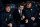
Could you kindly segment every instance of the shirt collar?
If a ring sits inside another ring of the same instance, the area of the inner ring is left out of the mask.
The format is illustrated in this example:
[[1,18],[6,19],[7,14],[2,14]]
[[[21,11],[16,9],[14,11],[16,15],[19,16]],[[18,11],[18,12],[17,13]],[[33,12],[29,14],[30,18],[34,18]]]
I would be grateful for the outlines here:
[[[20,9],[18,7],[18,11],[20,14]],[[22,11],[21,10],[21,12],[22,12]]]

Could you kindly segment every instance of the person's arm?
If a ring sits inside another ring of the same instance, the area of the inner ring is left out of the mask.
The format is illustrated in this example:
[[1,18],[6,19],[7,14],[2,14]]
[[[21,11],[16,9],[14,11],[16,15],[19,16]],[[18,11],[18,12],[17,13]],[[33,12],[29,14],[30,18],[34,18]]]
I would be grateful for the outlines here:
[[26,11],[24,10],[23,14],[24,14],[23,18],[25,21],[25,23],[28,23],[28,19],[29,20],[27,16],[26,15]]
[[13,11],[14,23],[17,23],[19,20],[19,16],[18,18],[17,11],[15,10]]
[[1,15],[2,23],[2,25],[7,25],[7,23],[5,21],[5,16],[3,12]]
[[31,19],[31,20],[35,20],[37,17],[37,10],[35,8],[32,14]]

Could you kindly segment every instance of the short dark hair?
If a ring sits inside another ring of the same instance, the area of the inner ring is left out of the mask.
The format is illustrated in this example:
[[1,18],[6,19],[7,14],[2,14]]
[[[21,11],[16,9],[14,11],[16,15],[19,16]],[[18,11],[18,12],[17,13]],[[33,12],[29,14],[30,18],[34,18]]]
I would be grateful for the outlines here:
[[5,8],[7,7],[11,7],[8,3],[6,6],[5,4],[4,11],[6,11]]
[[20,3],[18,7],[23,6],[24,6],[24,3],[21,3],[21,5]]
[[5,8],[8,7],[12,7],[10,5],[6,5]]
[[31,3],[31,1],[27,1],[26,5]]

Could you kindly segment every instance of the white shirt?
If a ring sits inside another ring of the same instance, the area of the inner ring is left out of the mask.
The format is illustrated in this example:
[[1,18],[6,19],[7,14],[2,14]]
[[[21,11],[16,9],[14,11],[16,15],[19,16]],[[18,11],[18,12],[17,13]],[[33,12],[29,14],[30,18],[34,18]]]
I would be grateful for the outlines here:
[[[21,12],[19,8],[18,10],[18,11],[20,15],[20,11],[22,14],[22,10]],[[21,20],[23,20],[22,17]]]
[[21,12],[19,8],[18,10],[18,11],[20,15],[20,11],[22,14],[22,10]]

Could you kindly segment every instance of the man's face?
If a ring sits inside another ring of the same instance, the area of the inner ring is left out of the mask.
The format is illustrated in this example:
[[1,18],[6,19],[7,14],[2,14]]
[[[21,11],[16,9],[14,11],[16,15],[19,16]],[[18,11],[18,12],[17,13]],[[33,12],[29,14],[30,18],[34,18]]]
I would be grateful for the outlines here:
[[10,12],[10,6],[9,6],[7,7],[6,8],[6,12]]
[[29,4],[27,4],[27,8],[31,8],[31,3]]
[[24,6],[20,6],[19,9],[22,10],[24,9]]

